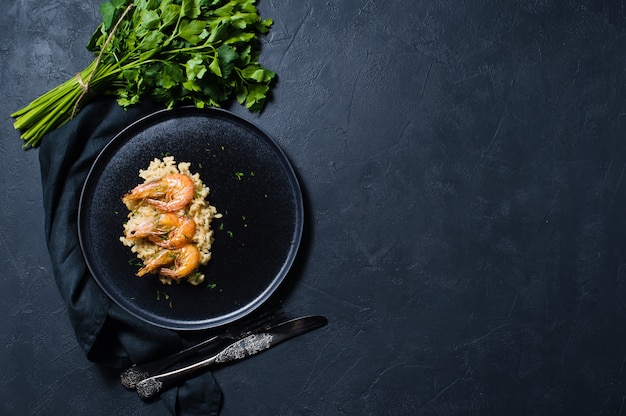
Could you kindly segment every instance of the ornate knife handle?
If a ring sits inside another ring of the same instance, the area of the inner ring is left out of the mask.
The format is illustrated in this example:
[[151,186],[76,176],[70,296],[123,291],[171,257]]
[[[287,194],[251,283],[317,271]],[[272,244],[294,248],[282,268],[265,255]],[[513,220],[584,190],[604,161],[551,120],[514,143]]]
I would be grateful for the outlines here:
[[215,363],[227,363],[233,361],[242,359],[267,349],[271,346],[274,336],[268,333],[262,333],[258,334],[253,334],[240,340],[233,344],[232,344],[215,356]]
[[209,358],[185,367],[165,373],[147,378],[136,384],[136,389],[139,396],[143,398],[151,398],[168,389],[183,382],[203,370],[215,364],[222,364],[242,359],[256,354],[271,347],[274,336],[268,333],[259,333],[250,335],[232,344],[217,354]]

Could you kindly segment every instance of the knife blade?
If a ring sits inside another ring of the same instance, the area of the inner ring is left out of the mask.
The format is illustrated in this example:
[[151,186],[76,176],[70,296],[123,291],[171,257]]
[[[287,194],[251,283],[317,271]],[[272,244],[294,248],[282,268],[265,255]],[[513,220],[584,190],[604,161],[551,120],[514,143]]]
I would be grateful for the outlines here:
[[212,366],[241,360],[259,353],[290,339],[326,325],[328,321],[324,316],[315,315],[297,318],[284,322],[273,327],[247,336],[229,345],[218,353],[206,359],[182,368],[157,375],[147,378],[137,383],[136,390],[139,396],[145,399],[153,397],[196,374]]

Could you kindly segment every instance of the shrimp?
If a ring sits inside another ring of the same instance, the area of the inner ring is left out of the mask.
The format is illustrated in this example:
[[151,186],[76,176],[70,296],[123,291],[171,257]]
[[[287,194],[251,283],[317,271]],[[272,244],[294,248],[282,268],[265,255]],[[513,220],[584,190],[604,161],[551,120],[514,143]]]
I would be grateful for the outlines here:
[[174,262],[177,256],[176,252],[172,250],[163,250],[153,257],[149,259],[144,261],[144,266],[137,271],[136,275],[140,277],[157,270],[162,266],[166,266]]
[[158,273],[166,277],[177,280],[189,275],[200,266],[200,252],[193,244],[188,244],[176,250],[164,250],[160,252],[154,257],[144,262],[144,266],[135,274],[140,277],[148,273],[158,270]]
[[195,192],[195,185],[191,178],[185,174],[176,173],[172,174],[168,174],[157,180],[150,181],[137,186],[130,192],[121,199],[127,206],[134,201],[143,200],[162,211],[169,212],[177,211],[183,208],[193,199]]
[[196,225],[193,219],[186,216],[180,216],[173,213],[163,213],[141,223],[127,233],[126,238],[147,238],[155,244],[163,248],[170,249],[176,249],[191,242],[196,230]]
[[174,262],[174,268],[161,268],[159,272],[162,275],[169,278],[177,280],[189,275],[200,266],[200,253],[196,246],[188,244],[177,250],[179,251]]

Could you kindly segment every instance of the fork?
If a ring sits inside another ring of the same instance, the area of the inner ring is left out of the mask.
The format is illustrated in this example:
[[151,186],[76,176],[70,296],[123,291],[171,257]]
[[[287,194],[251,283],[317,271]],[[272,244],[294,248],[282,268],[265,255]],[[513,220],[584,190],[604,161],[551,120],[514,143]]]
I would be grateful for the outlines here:
[[245,319],[227,328],[221,333],[173,354],[153,361],[141,364],[134,364],[130,367],[124,370],[120,375],[121,384],[128,389],[134,390],[139,382],[156,374],[174,365],[211,345],[216,344],[222,341],[235,340],[246,336],[254,332],[265,329],[284,319],[285,315],[282,304],[273,306],[259,314]]

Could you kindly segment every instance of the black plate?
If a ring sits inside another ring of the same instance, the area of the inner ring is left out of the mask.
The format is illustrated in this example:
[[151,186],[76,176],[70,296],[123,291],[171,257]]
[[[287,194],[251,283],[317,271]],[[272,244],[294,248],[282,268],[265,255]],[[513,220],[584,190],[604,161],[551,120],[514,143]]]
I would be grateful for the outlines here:
[[[295,257],[301,238],[303,226],[303,207],[301,191],[294,172],[284,153],[270,137],[251,123],[223,110],[186,107],[153,113],[124,129],[101,152],[90,171],[81,196],[78,219],[80,243],[88,268],[105,293],[118,305],[136,317],[158,326],[178,330],[193,330],[211,328],[231,322],[250,313],[270,297],[285,277]],[[177,162],[191,162],[191,173],[199,172],[202,180],[210,189],[209,201],[224,217],[211,223],[215,233],[211,261],[200,269],[206,276],[205,282],[196,288],[187,282],[163,286],[154,275],[135,277],[138,266],[130,264],[135,255],[119,241],[128,211],[121,201],[123,195],[143,180],[138,175],[139,169],[146,168],[155,157],[161,158],[166,155],[174,156]]]

